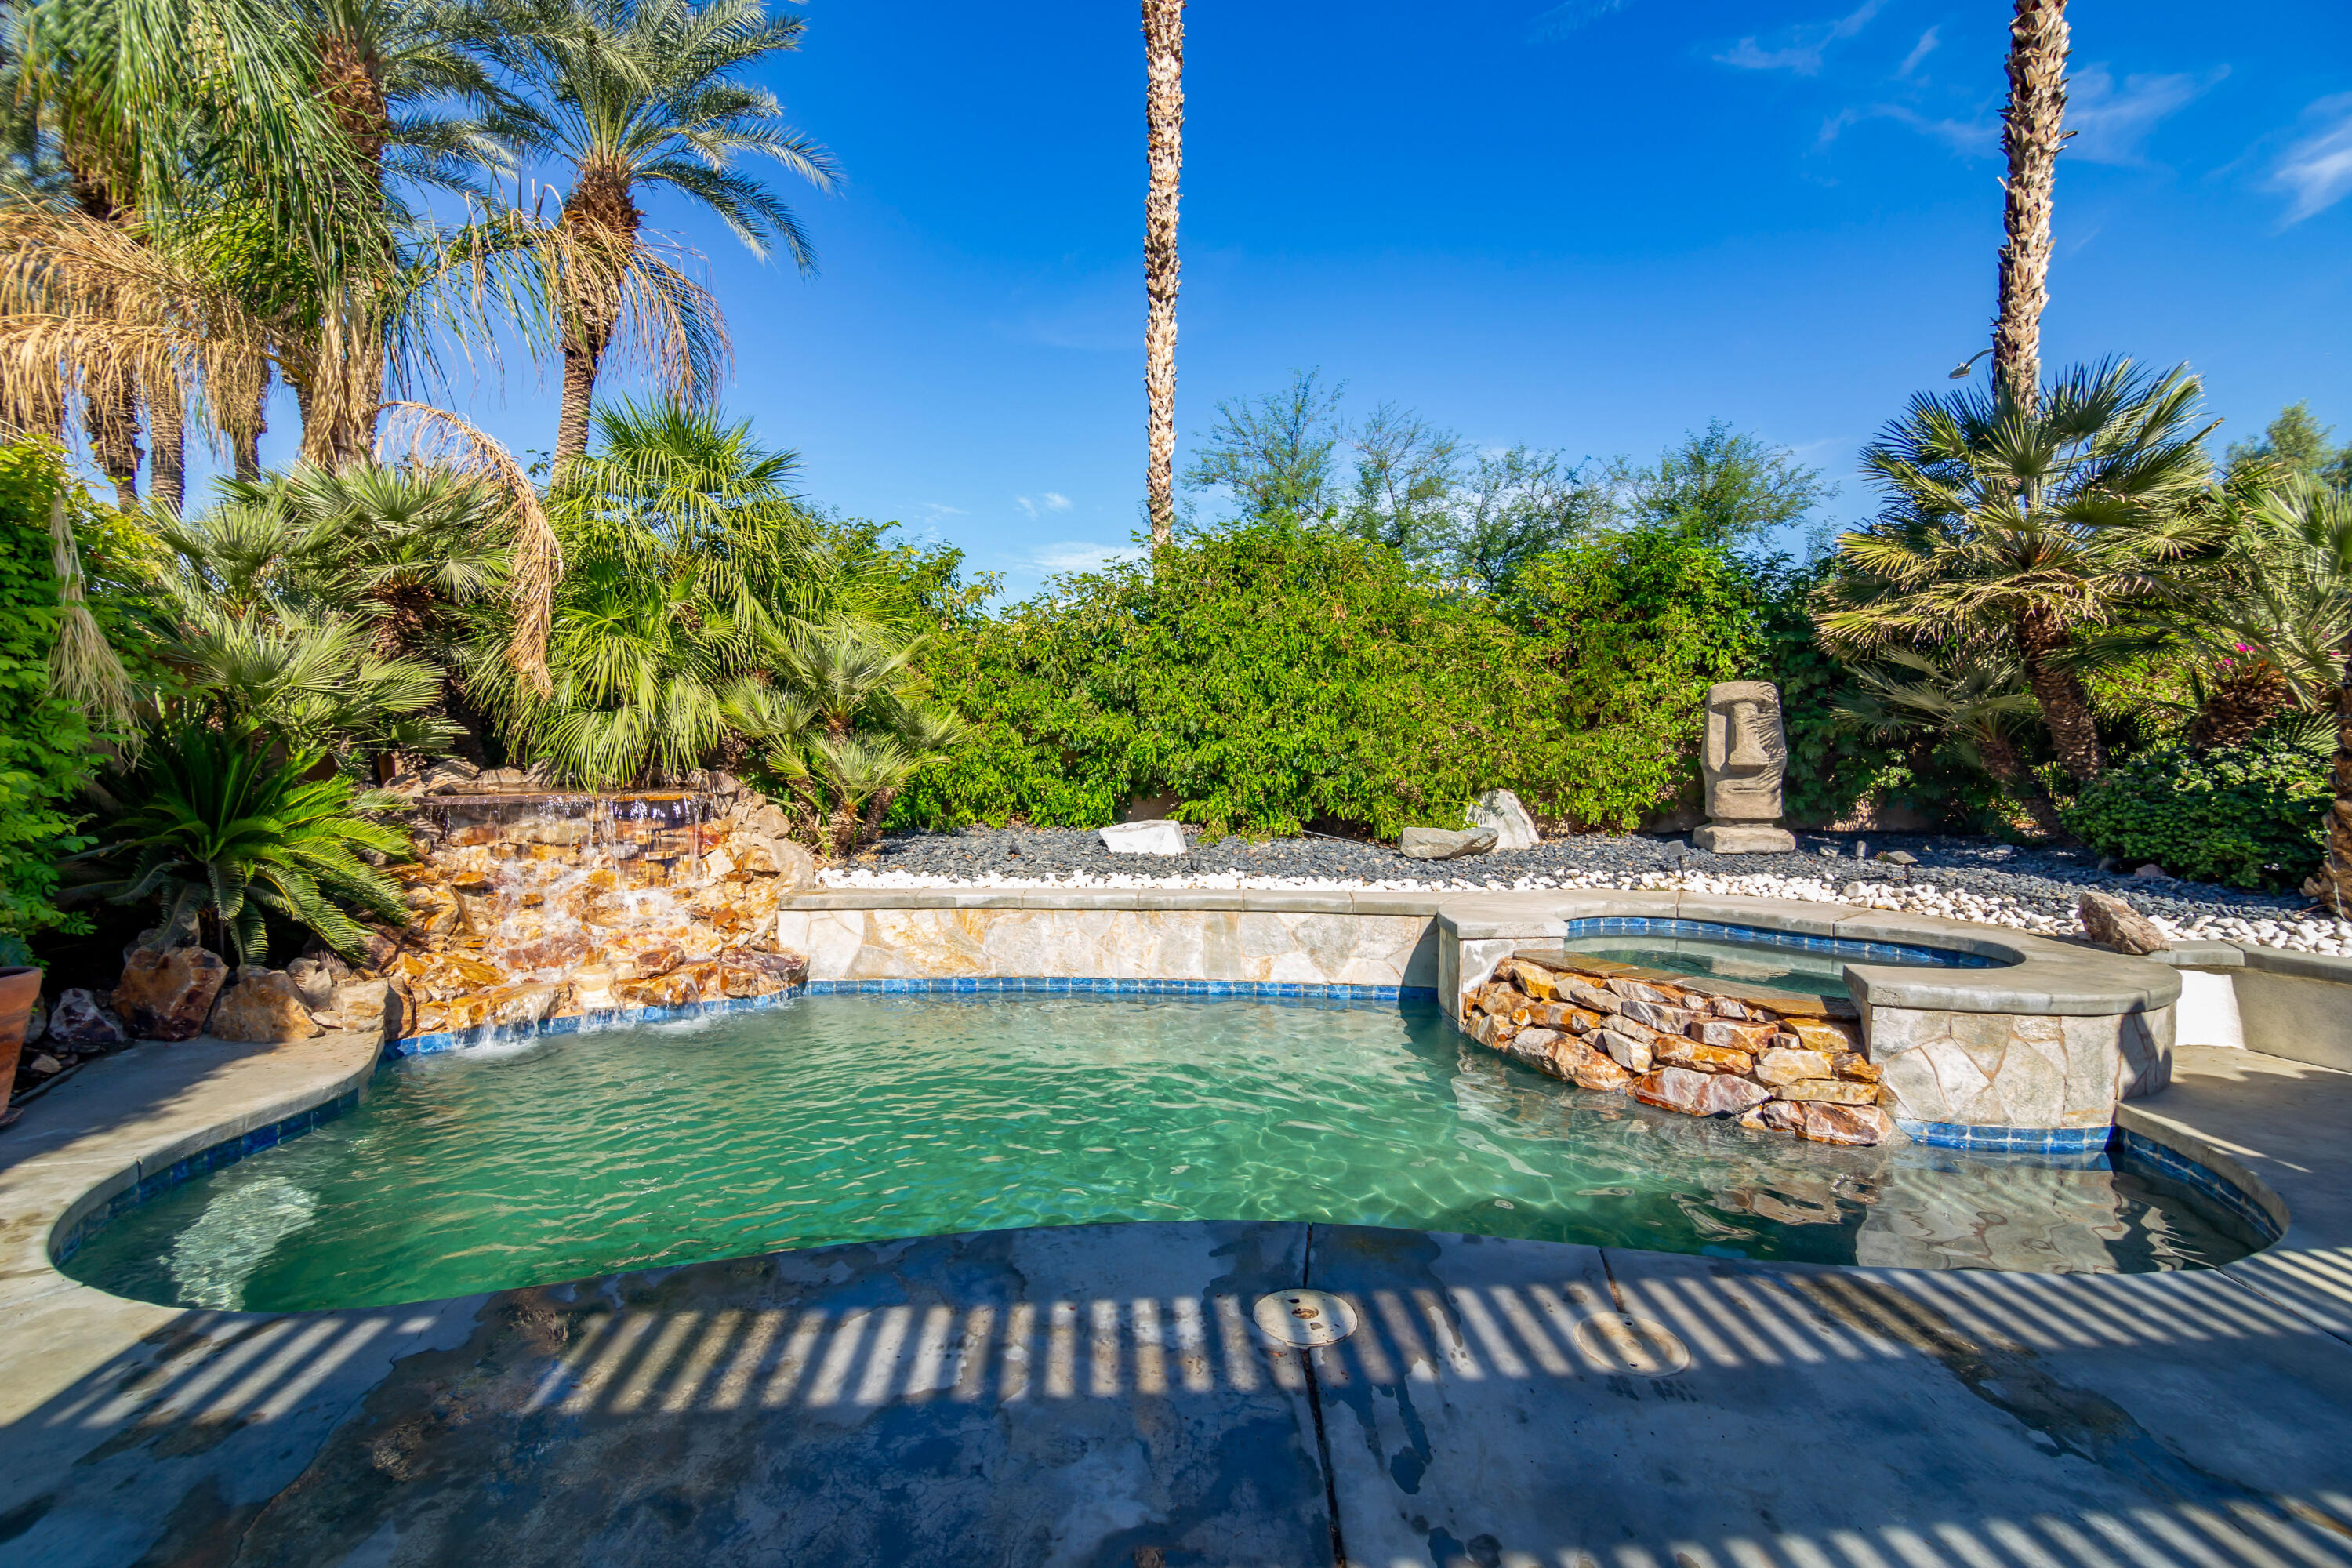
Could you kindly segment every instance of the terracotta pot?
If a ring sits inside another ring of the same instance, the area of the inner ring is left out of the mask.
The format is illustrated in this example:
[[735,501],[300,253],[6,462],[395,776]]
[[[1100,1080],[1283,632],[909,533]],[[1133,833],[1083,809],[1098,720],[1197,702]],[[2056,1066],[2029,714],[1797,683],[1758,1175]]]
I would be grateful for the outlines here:
[[40,994],[44,975],[38,968],[11,966],[0,968],[0,1122],[5,1122],[6,1096],[11,1092],[31,1011]]

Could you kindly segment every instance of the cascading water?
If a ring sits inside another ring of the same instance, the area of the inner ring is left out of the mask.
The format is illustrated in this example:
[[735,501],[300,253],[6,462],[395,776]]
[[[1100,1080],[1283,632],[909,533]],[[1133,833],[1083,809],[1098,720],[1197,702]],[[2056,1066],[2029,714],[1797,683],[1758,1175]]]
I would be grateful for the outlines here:
[[409,1034],[472,1026],[478,1023],[530,1023],[572,1011],[702,1000],[776,989],[760,977],[772,969],[772,918],[782,889],[774,884],[781,847],[750,824],[765,807],[686,792],[437,795],[416,802],[417,865],[397,868],[415,918],[398,965],[416,1005]]

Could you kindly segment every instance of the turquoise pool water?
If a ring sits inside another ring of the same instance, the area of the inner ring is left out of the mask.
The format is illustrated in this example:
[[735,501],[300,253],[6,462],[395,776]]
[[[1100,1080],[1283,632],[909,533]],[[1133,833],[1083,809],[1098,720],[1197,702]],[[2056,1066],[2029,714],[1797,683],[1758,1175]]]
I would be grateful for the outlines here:
[[827,996],[722,1017],[450,1053],[387,1066],[360,1110],[173,1190],[98,1230],[65,1266],[72,1276],[121,1295],[180,1305],[268,1310],[388,1304],[832,1242],[1108,1220],[1246,1219],[1347,1222],[1746,1257],[1914,1266],[2138,1271],[2218,1264],[2250,1250],[2234,1223],[2159,1179],[2092,1166],[1926,1149],[1835,1150],[1586,1093],[1515,1066],[1444,1027],[1435,1010],[1077,997]]

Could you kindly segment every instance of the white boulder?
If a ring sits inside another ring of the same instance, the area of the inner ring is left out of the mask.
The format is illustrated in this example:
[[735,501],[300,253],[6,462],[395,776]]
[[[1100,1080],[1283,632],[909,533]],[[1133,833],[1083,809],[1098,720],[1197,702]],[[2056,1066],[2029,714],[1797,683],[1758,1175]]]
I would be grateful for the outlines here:
[[1188,850],[1181,825],[1173,820],[1158,819],[1110,825],[1098,829],[1098,835],[1109,854],[1178,856],[1185,855]]
[[1481,795],[1466,812],[1470,826],[1492,829],[1497,837],[1494,847],[1500,850],[1533,849],[1540,842],[1534,820],[1513,792],[1498,788]]

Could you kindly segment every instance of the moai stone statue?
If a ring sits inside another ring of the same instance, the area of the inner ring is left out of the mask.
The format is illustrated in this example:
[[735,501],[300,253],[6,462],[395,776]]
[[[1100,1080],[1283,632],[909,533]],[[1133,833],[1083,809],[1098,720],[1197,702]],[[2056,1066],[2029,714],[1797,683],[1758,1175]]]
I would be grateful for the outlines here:
[[1718,683],[1709,688],[1702,763],[1709,822],[1692,831],[1693,846],[1718,854],[1795,851],[1794,836],[1776,824],[1782,812],[1782,787],[1787,752],[1777,687],[1762,680]]

